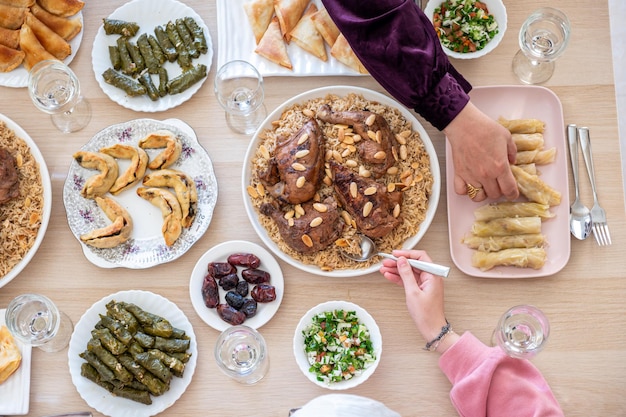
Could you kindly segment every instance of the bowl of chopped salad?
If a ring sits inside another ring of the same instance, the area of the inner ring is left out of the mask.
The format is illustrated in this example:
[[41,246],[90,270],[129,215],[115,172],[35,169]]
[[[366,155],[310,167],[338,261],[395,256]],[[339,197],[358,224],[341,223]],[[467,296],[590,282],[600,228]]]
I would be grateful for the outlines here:
[[482,57],[496,48],[503,38],[507,28],[507,15],[505,6],[501,0],[430,0],[424,10],[425,15],[430,19],[438,34],[445,53],[450,57],[460,59],[472,59]]
[[382,352],[382,338],[376,322],[368,312],[356,304],[345,301],[328,301],[311,308],[301,319],[295,331],[293,346],[294,356],[299,367],[305,376],[316,385],[333,390],[342,390],[355,387],[368,379],[374,372],[379,363]]

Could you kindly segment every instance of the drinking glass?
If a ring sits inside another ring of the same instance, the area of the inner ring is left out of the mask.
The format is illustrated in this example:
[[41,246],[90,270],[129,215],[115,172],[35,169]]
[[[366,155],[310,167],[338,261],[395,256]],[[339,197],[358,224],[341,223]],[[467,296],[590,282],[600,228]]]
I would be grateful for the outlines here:
[[492,343],[499,346],[510,356],[516,358],[532,358],[544,348],[549,336],[550,328],[548,320],[544,313],[536,307],[529,305],[518,305],[510,309],[502,315],[493,334]]
[[244,325],[238,325],[230,327],[221,333],[216,343],[214,352],[216,361],[219,367],[226,375],[243,384],[253,384],[261,380],[265,375],[269,367],[269,359],[266,342],[261,334],[254,329]]
[[266,116],[266,112],[263,102],[264,98],[263,77],[253,65],[245,61],[235,60],[224,64],[218,71],[215,78],[214,87],[215,94],[220,104],[225,110],[226,121],[229,127],[236,132],[244,134],[253,134]]
[[71,69],[61,61],[53,60],[43,60],[33,66],[29,72],[28,87],[30,98],[38,109],[51,115],[52,122],[61,132],[68,133],[80,130],[88,124],[91,118],[91,109],[89,103],[81,96],[79,80]]
[[73,325],[70,318],[58,309],[50,299],[40,294],[23,294],[13,299],[6,308],[5,319],[7,327],[13,336],[25,344],[29,344],[48,352],[55,352],[65,348],[68,344],[73,330]]
[[538,84],[546,81],[553,75],[556,60],[564,51],[568,43],[570,35],[570,23],[566,15],[558,9],[547,7],[534,11],[524,22],[519,33],[519,43],[520,49],[514,57],[512,67],[515,74],[525,84]]

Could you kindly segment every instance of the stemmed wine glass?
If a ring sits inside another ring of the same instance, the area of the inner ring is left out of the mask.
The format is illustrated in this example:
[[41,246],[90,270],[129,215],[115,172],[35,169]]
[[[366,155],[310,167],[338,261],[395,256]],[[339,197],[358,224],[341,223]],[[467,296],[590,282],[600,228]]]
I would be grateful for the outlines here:
[[516,358],[524,358],[528,359],[533,357],[542,350],[549,337],[550,328],[548,320],[544,313],[536,307],[529,305],[519,305],[511,308],[502,315],[494,331],[492,338],[492,344],[499,346],[510,356]]
[[245,61],[235,60],[224,64],[217,72],[214,83],[214,91],[219,103],[225,109],[227,125],[236,132],[244,134],[253,134],[267,115],[263,103],[264,98],[263,77],[253,65]]
[[254,329],[244,325],[230,326],[220,334],[216,343],[214,353],[216,361],[219,367],[224,373],[240,383],[245,384],[253,384],[261,380],[265,375],[269,366],[269,359],[266,342],[261,334]]
[[47,297],[39,294],[23,294],[13,299],[6,308],[5,319],[7,327],[14,337],[23,343],[38,347],[47,352],[55,352],[65,348],[68,344],[73,330],[73,325],[69,317],[58,309],[56,305]]
[[564,51],[568,43],[570,35],[570,23],[566,15],[558,9],[547,7],[534,11],[524,22],[519,33],[519,43],[520,49],[514,57],[512,65],[513,71],[522,82],[528,84],[538,84],[546,81],[553,75],[556,60]]
[[59,130],[65,133],[75,132],[85,127],[91,119],[91,109],[89,103],[81,96],[79,80],[71,69],[61,61],[55,60],[43,60],[33,66],[29,72],[28,87],[30,98],[38,109],[51,115],[52,122]]

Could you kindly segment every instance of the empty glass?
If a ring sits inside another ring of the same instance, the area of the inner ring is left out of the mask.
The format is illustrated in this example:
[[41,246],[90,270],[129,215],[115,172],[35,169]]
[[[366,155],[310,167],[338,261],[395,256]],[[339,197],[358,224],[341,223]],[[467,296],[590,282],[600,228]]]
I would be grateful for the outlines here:
[[264,98],[263,77],[253,65],[245,61],[236,60],[224,64],[218,71],[215,78],[214,87],[215,94],[220,104],[225,110],[226,121],[229,127],[236,132],[244,134],[253,134],[265,118],[266,112],[263,103]]
[[61,132],[68,133],[80,130],[88,124],[91,118],[91,109],[89,103],[81,96],[79,80],[71,69],[61,61],[55,60],[43,60],[32,67],[29,72],[28,87],[30,98],[38,109],[51,115],[52,122]]
[[13,299],[9,304],[5,313],[5,319],[7,327],[14,337],[23,343],[38,347],[47,352],[55,352],[63,349],[68,345],[73,329],[73,325],[70,318],[58,309],[50,299],[40,294],[23,294]]
[[265,375],[269,367],[269,359],[266,342],[261,334],[254,329],[244,325],[239,325],[230,327],[221,333],[216,343],[214,352],[216,361],[219,367],[226,375],[243,384],[253,384],[261,380]]
[[537,10],[530,15],[523,24],[519,33],[519,43],[520,49],[514,57],[512,65],[513,71],[522,82],[528,84],[537,84],[547,81],[553,74],[555,65],[554,61],[562,54],[568,44],[570,33],[570,23],[566,15],[558,9],[546,7]]
[[544,313],[539,309],[533,306],[527,305],[518,305],[510,309],[502,315],[493,334],[492,343],[499,346],[511,357],[528,359],[533,357],[542,350],[549,337],[550,328],[548,320]]

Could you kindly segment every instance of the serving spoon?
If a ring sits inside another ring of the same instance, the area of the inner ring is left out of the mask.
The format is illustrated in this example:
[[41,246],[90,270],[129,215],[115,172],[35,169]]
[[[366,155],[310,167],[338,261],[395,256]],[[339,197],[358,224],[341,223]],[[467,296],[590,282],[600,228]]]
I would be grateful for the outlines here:
[[[363,262],[368,260],[377,255],[386,258],[397,260],[397,257],[387,253],[377,251],[376,244],[368,237],[364,235],[360,235],[360,244],[361,254],[352,254],[342,250],[342,254],[348,258],[359,262]],[[412,259],[407,259],[407,260],[411,266],[422,271],[431,273],[438,276],[447,277],[450,271],[450,267],[424,261]]]
[[575,124],[569,124],[567,127],[568,139],[571,163],[575,188],[575,198],[570,208],[570,230],[572,235],[579,240],[584,240],[591,234],[592,222],[590,211],[579,199],[579,181],[578,158],[578,141],[577,128]]

